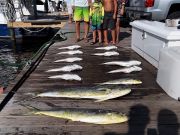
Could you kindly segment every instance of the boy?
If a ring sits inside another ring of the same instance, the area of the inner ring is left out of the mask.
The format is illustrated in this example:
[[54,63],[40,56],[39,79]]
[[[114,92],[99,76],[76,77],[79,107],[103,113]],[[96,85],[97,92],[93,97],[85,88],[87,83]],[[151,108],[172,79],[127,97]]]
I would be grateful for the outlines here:
[[108,28],[111,29],[112,41],[113,44],[117,43],[114,41],[116,41],[115,38],[116,40],[115,27],[115,22],[117,11],[117,0],[103,0],[104,10],[105,10],[104,17],[103,25],[104,35],[104,44],[107,45],[108,45],[108,38],[107,36]]
[[76,35],[76,42],[79,42],[80,40],[80,23],[82,20],[83,18],[84,22],[84,39],[86,43],[88,42],[88,38],[87,37],[89,29],[89,7],[91,3],[91,0],[71,0],[72,7],[74,10],[74,19],[75,23]]
[[116,43],[119,43],[119,39],[120,27],[120,19],[123,17],[125,9],[125,0],[117,0],[117,6],[118,4],[117,10],[117,14],[116,27]]
[[101,27],[103,20],[104,14],[104,10],[103,6],[101,2],[101,0],[95,0],[91,6],[90,10],[90,14],[91,22],[92,22],[91,24],[91,28],[93,31],[93,42],[91,42],[91,46],[92,45],[96,43],[96,34],[98,31],[99,43],[100,45],[102,42],[102,38]]

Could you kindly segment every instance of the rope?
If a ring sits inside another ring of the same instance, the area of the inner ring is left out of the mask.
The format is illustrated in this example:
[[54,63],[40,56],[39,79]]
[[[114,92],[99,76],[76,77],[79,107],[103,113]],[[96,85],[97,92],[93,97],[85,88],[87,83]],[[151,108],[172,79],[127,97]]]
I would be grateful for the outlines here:
[[26,28],[20,27],[26,31],[30,32],[31,33],[37,33],[42,31],[47,28],[44,28],[46,27],[39,29],[41,30],[38,30],[34,31],[36,30],[31,30]]

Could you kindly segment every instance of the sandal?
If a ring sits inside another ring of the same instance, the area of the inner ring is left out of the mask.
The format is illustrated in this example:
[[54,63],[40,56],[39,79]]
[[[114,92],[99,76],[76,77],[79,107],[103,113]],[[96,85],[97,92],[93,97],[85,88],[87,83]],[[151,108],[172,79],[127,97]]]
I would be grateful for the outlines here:
[[79,37],[78,40],[77,38],[75,43],[81,42],[80,41]]

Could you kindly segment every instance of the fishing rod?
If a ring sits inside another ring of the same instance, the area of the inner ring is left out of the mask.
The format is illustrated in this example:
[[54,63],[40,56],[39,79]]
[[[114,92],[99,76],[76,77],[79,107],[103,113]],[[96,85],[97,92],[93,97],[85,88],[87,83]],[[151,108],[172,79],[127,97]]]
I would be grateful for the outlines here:
[[63,37],[62,36],[62,32],[58,33],[56,33],[51,40],[45,43],[37,52],[27,63],[24,68],[25,71],[26,69],[26,71],[20,79],[13,87],[3,100],[0,105],[0,110],[1,112],[4,107],[9,101],[21,86],[29,76],[36,68],[44,57],[47,51],[52,44],[54,44],[55,40],[53,40],[57,38],[57,36],[58,36],[62,38],[64,40],[68,39]]

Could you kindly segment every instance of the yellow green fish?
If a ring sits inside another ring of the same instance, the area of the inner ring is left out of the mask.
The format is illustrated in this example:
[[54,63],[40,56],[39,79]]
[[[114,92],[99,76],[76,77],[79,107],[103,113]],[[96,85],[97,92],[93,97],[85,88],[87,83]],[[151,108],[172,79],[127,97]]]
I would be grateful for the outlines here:
[[114,89],[106,88],[100,88],[96,89],[92,88],[88,88],[84,89],[75,89],[63,90],[47,92],[42,93],[35,95],[38,97],[63,97],[68,98],[85,99],[96,99],[95,103],[96,102],[99,102],[115,98],[123,96],[128,94],[132,91],[131,90],[130,88],[112,88]]
[[31,112],[31,113],[39,115],[44,115],[58,118],[67,119],[69,120],[82,122],[96,124],[113,124],[120,123],[128,121],[128,116],[122,113],[106,110],[99,110],[81,109],[66,109],[52,110],[48,110],[44,111],[42,110],[32,109],[35,110]]

